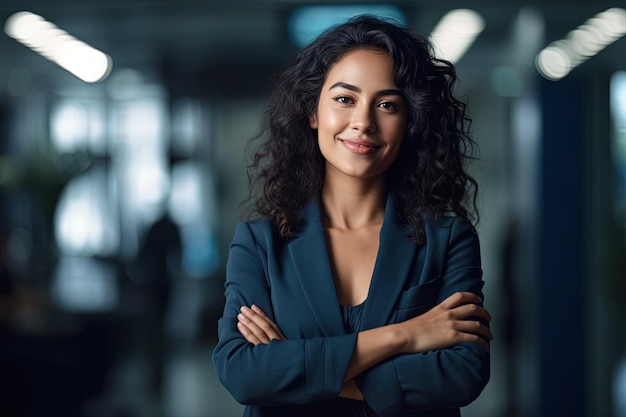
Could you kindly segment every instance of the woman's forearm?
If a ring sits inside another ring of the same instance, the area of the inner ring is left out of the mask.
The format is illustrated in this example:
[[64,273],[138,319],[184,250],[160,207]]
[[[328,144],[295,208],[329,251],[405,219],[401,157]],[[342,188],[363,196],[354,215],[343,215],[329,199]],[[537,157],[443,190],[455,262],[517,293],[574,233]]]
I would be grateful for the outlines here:
[[488,312],[477,304],[481,302],[480,298],[471,292],[459,292],[450,296],[442,302],[423,314],[403,322],[388,325],[358,333],[354,350],[344,381],[350,380],[364,371],[391,357],[404,353],[415,353],[447,348],[465,342],[476,343],[488,351],[489,347],[488,340],[494,338],[487,326],[469,318],[478,318],[488,321],[492,319]]
[[[485,349],[489,349],[488,341],[493,337],[489,329],[478,321],[468,319],[473,317],[489,321],[491,318],[488,312],[478,305],[481,299],[472,292],[457,292],[442,302],[423,314],[403,322],[383,326],[358,332],[349,364],[343,379],[344,383],[370,368],[390,358],[403,353],[416,353],[451,347],[460,343],[469,342],[478,344]],[[273,339],[286,340],[279,328],[259,307],[248,308],[244,306],[238,316],[238,330],[247,341],[255,345],[268,343]]]
[[344,380],[349,381],[362,372],[389,358],[397,355],[401,353],[403,348],[406,344],[402,336],[402,333],[398,331],[396,325],[389,325],[364,331],[358,333],[353,355],[345,376]]

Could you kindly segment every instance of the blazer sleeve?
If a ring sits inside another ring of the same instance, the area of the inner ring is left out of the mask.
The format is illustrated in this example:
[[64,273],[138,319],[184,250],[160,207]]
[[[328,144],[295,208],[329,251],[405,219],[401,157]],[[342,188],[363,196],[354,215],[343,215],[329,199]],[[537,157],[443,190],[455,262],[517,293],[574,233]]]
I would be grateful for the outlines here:
[[[395,417],[409,415],[417,411],[456,408],[467,405],[478,397],[490,378],[490,353],[473,343],[461,343],[450,348],[415,354],[400,355],[380,363],[357,376],[356,381],[366,401],[380,417]],[[438,303],[457,291],[470,291],[483,298],[482,289],[483,285],[479,243],[475,230],[469,223],[455,219],[451,227],[442,286],[438,298]]]
[[[268,275],[267,248],[257,243],[248,223],[241,223],[236,229],[230,248],[226,274],[225,292],[226,302],[223,316],[218,323],[218,341],[212,356],[218,378],[235,399],[242,404],[269,405],[306,404],[325,399],[336,398],[340,392],[356,341],[356,335],[347,335],[283,341],[273,340],[268,344],[253,345],[245,340],[236,328],[237,318],[241,306],[257,305],[274,321]],[[262,239],[272,240],[270,231]],[[297,320],[297,310],[293,315]]]

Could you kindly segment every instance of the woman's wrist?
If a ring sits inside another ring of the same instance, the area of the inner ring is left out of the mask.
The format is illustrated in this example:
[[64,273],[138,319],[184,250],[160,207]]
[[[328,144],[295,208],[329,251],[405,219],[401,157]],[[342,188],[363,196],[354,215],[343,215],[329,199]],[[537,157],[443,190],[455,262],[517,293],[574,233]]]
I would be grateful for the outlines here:
[[409,353],[410,340],[407,332],[403,331],[402,323],[397,323],[388,325],[388,337],[390,341],[391,348],[393,353],[392,356],[394,356],[405,353]]

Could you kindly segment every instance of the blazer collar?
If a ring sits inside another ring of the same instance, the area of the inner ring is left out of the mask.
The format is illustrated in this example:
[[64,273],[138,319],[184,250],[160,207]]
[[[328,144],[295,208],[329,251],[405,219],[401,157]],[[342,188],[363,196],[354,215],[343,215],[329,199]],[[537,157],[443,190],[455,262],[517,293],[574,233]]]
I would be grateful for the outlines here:
[[[307,204],[302,213],[303,224],[300,232],[288,245],[289,252],[300,282],[309,304],[326,336],[345,335],[345,330],[333,278],[328,252],[325,232],[322,221],[320,202],[316,200]],[[406,229],[399,218],[391,197],[389,195],[386,202],[385,214],[380,234],[379,250],[362,317],[362,330],[381,326],[390,323],[398,300],[409,272],[417,246],[410,240]]]
[[395,207],[392,197],[388,194],[384,219],[379,238],[379,248],[367,299],[363,311],[361,323],[361,330],[378,327],[391,323],[397,307],[397,303],[412,267],[417,249],[417,245],[410,239],[409,231],[401,220]]
[[330,263],[319,201],[308,202],[302,212],[302,222],[301,231],[288,243],[288,249],[299,280],[311,309],[315,315],[321,328],[326,336],[336,336],[345,334],[344,327],[333,278],[332,269]]

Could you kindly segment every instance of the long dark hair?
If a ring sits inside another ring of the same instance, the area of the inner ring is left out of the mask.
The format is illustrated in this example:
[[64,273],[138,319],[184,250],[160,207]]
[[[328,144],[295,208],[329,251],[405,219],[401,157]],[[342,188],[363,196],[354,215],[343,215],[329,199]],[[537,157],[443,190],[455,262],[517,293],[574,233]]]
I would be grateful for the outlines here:
[[263,141],[256,150],[248,170],[252,208],[259,216],[272,218],[281,237],[288,240],[299,228],[299,212],[308,201],[319,197],[324,179],[325,163],[318,146],[316,131],[309,126],[309,115],[315,111],[322,86],[331,67],[347,53],[360,48],[376,50],[389,54],[393,61],[395,81],[403,93],[408,106],[408,122],[401,150],[387,174],[388,188],[401,217],[410,228],[413,241],[419,244],[425,241],[422,212],[434,218],[450,213],[474,222],[478,221],[476,203],[477,183],[465,170],[465,162],[471,158],[475,144],[469,134],[471,121],[466,112],[466,105],[455,96],[456,73],[452,63],[435,57],[431,46],[426,39],[396,23],[370,16],[359,16],[343,24],[331,28],[299,52],[295,58],[276,75],[274,88],[264,118]]

